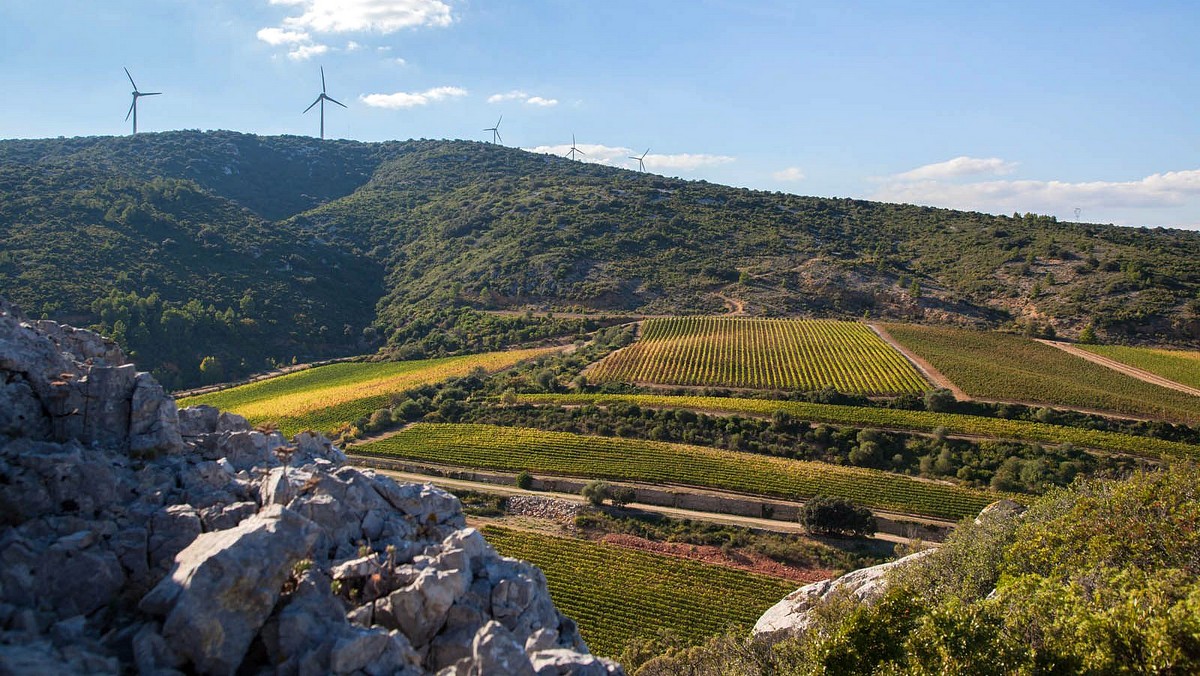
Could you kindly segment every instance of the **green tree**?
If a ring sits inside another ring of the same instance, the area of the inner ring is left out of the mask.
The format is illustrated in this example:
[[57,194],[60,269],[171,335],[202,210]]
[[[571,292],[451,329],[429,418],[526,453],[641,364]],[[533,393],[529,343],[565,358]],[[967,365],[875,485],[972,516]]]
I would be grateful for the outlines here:
[[847,499],[817,496],[811,499],[802,506],[799,515],[799,520],[810,533],[837,536],[869,536],[875,532],[877,524],[874,516],[869,509],[855,504]]

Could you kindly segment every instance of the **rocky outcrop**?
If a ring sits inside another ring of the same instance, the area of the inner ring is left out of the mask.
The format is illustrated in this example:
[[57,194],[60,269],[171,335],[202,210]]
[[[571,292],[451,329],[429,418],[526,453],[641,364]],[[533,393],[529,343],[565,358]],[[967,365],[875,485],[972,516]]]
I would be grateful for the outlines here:
[[811,610],[834,595],[847,595],[860,603],[869,604],[883,595],[887,588],[887,573],[896,568],[909,565],[932,553],[935,549],[927,549],[896,560],[875,566],[856,570],[834,579],[824,580],[801,587],[767,610],[759,619],[753,629],[753,635],[757,638],[771,642],[802,634],[811,624]]
[[553,608],[541,571],[527,563],[499,556],[476,531],[468,528],[455,497],[428,485],[405,484],[344,465],[345,457],[323,437],[306,433],[290,438],[251,429],[242,418],[205,407],[179,411],[150,375],[137,373],[115,346],[92,333],[45,322],[29,323],[0,301],[0,625],[0,673],[195,673],[276,672],[286,674],[615,674],[621,667],[589,655],[573,622]]
[[[933,555],[936,549],[927,549],[890,562],[853,571],[840,577],[810,584],[795,591],[767,610],[758,620],[753,630],[753,636],[767,642],[773,642],[801,634],[808,629],[812,621],[812,610],[832,597],[842,594],[862,604],[872,604],[888,590],[890,571],[913,564],[928,556]],[[973,521],[978,525],[991,521],[1020,518],[1028,508],[1010,499],[1002,499],[987,505]]]

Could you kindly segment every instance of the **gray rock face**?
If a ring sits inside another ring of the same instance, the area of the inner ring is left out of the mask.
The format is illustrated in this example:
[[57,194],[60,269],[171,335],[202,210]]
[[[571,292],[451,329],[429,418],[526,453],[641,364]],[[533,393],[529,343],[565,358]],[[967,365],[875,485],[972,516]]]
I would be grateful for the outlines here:
[[886,563],[853,571],[835,579],[821,581],[804,586],[789,595],[766,611],[757,622],[753,630],[754,637],[769,641],[775,641],[803,633],[811,623],[811,610],[833,594],[847,593],[861,603],[871,603],[883,595],[887,588],[887,572],[896,568],[908,565],[937,550],[926,550]]
[[0,298],[0,604],[0,673],[140,673],[423,674],[621,674],[620,666],[588,655],[574,623],[553,608],[542,572],[527,563],[501,557],[465,521],[458,499],[432,486],[406,484],[343,465],[346,457],[324,437],[306,432],[289,439],[252,430],[243,418],[205,406],[180,411],[149,374],[137,373],[114,344],[91,333],[47,322],[26,323]]

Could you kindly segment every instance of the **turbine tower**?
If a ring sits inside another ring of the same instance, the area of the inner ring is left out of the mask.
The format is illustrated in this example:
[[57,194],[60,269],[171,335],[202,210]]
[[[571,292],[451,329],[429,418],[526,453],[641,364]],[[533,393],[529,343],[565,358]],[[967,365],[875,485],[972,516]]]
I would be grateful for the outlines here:
[[137,86],[127,68],[124,69],[133,87],[132,98],[132,103],[125,119],[127,122],[132,114],[132,133],[137,134],[137,102],[140,97],[147,96],[160,95],[161,92],[139,92]]
[[323,71],[323,67],[321,67],[322,91],[317,98],[309,107],[304,110],[302,114],[306,113],[314,107],[320,104],[320,138],[324,140],[324,102],[329,101],[342,107],[347,109],[347,106],[336,100],[326,94],[326,88],[325,79]]
[[498,131],[503,116],[501,115],[494,127],[482,129],[485,131],[491,131],[493,134],[493,144],[502,143],[502,139]]
[[648,147],[642,156],[630,156],[627,158],[637,160],[639,164],[639,171],[645,172],[644,159],[648,154],[649,149]]
[[567,154],[568,157],[574,161],[576,152],[580,155],[585,155],[587,154],[577,148],[574,133],[572,136],[572,144],[570,149]]

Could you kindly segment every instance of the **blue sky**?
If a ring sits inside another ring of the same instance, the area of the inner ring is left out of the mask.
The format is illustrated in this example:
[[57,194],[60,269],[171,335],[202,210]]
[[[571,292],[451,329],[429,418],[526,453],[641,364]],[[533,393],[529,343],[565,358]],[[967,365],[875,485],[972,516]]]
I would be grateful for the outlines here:
[[483,130],[504,115],[500,130],[507,145],[564,153],[574,135],[589,160],[636,167],[626,156],[650,149],[646,168],[662,174],[799,194],[882,199],[1003,213],[1030,211],[1106,223],[1200,228],[1200,39],[1200,2],[817,2],[558,0],[507,2],[469,0],[0,0],[0,82],[8,102],[0,124],[2,138],[128,134],[129,84],[120,68],[127,65],[143,91],[165,92],[138,104],[140,131],[222,128],[264,134],[317,134],[316,111],[300,115],[320,90],[319,66],[325,66],[330,94],[350,107],[327,109],[327,136],[368,141],[413,138],[491,138]]

